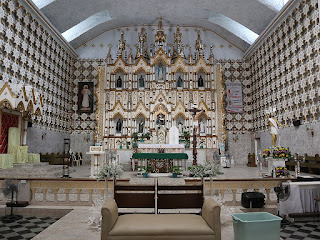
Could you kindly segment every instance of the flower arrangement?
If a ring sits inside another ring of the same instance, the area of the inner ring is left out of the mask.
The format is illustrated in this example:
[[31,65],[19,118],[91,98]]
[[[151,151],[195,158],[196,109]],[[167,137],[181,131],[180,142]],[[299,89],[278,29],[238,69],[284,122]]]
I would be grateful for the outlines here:
[[266,158],[270,156],[270,149],[264,149],[262,155],[263,158]]
[[285,159],[287,158],[291,158],[291,154],[288,148],[278,147],[276,147],[273,151],[273,157],[276,158],[281,158]]
[[124,173],[122,167],[120,165],[111,163],[112,164],[106,164],[100,171],[98,177],[98,179],[111,178],[120,178],[123,174]]
[[276,177],[282,177],[282,176],[286,177],[290,176],[290,174],[286,167],[278,167],[275,169],[275,173]]
[[213,163],[206,163],[203,165],[194,165],[191,167],[189,167],[190,175],[193,177],[214,177],[218,175],[223,174],[220,169],[220,166]]

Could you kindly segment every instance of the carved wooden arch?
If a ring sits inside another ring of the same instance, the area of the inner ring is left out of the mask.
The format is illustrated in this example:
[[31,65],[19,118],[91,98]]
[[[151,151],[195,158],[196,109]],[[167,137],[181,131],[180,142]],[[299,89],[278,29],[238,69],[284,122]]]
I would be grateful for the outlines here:
[[184,120],[186,120],[189,118],[184,114],[186,113],[178,112],[173,118],[175,121],[178,117],[179,118],[180,115]]
[[33,113],[34,112],[33,105],[32,101],[30,100],[28,103],[26,110],[29,112]]
[[149,73],[144,67],[140,67],[133,73],[136,74],[137,74],[142,71],[146,74]]
[[157,57],[153,63],[154,67],[157,63],[158,65],[158,62],[161,62],[159,61],[163,62],[167,67],[169,64],[166,59],[161,56],[160,56],[158,57]]
[[20,101],[17,106],[16,108],[17,110],[25,112],[26,111],[25,107],[23,103],[23,101]]
[[7,107],[6,104],[9,104],[7,105],[11,108],[8,108],[14,110],[14,108],[11,102],[7,99],[3,99],[0,103],[0,106],[4,106]]
[[179,71],[184,72],[182,73],[187,73],[187,72],[182,66],[178,66],[173,73],[175,74]]
[[146,120],[147,118],[142,112],[139,112],[135,115],[134,119],[138,120],[136,119],[142,119],[142,118]]
[[199,113],[198,115],[196,115],[195,119],[197,120],[203,117],[203,118],[208,119],[209,119],[209,116],[204,112]]
[[112,117],[111,119],[113,120],[117,118],[118,117],[122,119],[126,119],[125,118],[120,112],[116,112]]
[[203,66],[199,66],[201,67],[198,67],[197,71],[196,69],[197,76],[199,72],[202,71],[206,74],[208,74],[208,73],[204,67]]
[[154,113],[159,112],[159,111],[164,109],[166,111],[162,113],[166,114],[165,115],[170,112],[169,111],[168,109],[164,104],[160,103],[156,105],[153,110]]
[[120,66],[118,67],[111,73],[115,75],[117,72],[121,71],[125,74],[127,74],[127,72]]

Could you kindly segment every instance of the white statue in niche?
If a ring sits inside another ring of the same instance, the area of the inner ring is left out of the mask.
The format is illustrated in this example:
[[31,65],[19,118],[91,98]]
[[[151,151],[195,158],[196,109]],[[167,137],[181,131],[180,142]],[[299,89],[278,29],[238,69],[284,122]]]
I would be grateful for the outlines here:
[[84,85],[83,87],[83,91],[82,89],[81,93],[83,96],[81,108],[81,110],[90,110],[90,107],[89,96],[91,93],[88,87],[88,85]]
[[163,125],[161,125],[159,130],[157,132],[157,136],[158,144],[165,144],[166,142],[165,143],[166,139],[166,135],[165,130]]
[[164,68],[161,62],[158,67],[158,80],[164,80],[163,76],[164,74]]
[[200,126],[199,125],[200,133],[205,133],[205,124],[203,119],[202,119],[199,124]]

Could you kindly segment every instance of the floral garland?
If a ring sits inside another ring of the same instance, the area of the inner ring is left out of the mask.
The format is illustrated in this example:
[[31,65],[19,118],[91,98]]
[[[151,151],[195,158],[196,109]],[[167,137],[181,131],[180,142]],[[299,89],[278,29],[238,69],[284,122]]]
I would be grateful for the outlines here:
[[286,177],[290,176],[290,174],[286,167],[276,167],[275,169],[275,173],[276,177],[282,177],[282,176]]
[[262,156],[263,158],[272,157],[276,159],[282,158],[285,159],[290,159],[291,157],[291,153],[289,149],[290,148],[279,147],[277,147],[273,149],[272,148],[264,149],[262,153]]

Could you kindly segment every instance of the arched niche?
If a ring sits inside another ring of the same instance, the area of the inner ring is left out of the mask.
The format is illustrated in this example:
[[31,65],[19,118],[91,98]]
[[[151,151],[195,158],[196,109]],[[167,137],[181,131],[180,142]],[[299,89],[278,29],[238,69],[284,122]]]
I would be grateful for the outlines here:
[[198,88],[204,88],[205,86],[205,72],[202,70],[204,69],[200,69],[197,73],[197,84]]
[[176,115],[175,120],[175,124],[176,126],[179,130],[179,134],[182,135],[185,130],[185,124],[186,126],[185,120],[186,120],[185,116],[181,113],[180,113]]
[[138,88],[145,88],[146,86],[146,75],[145,71],[141,69],[141,71],[140,69],[137,73],[137,82]]
[[183,88],[184,78],[185,73],[180,69],[175,73],[175,75],[176,87],[179,88]]
[[123,132],[123,126],[124,120],[122,119],[124,119],[122,115],[120,114],[116,114],[113,118],[114,131],[115,135],[121,135]]
[[136,121],[136,132],[140,134],[143,134],[145,131],[145,125],[146,119],[144,115],[143,114],[139,114],[138,116],[137,114]]
[[206,114],[205,113],[201,113],[198,117],[197,120],[198,118],[199,132],[201,136],[203,136],[207,134],[207,122],[208,118]]
[[115,74],[115,84],[116,88],[123,88],[124,86],[124,73],[120,68]]
[[156,81],[165,81],[166,79],[166,65],[164,61],[163,60],[159,60],[155,65],[155,69]]

